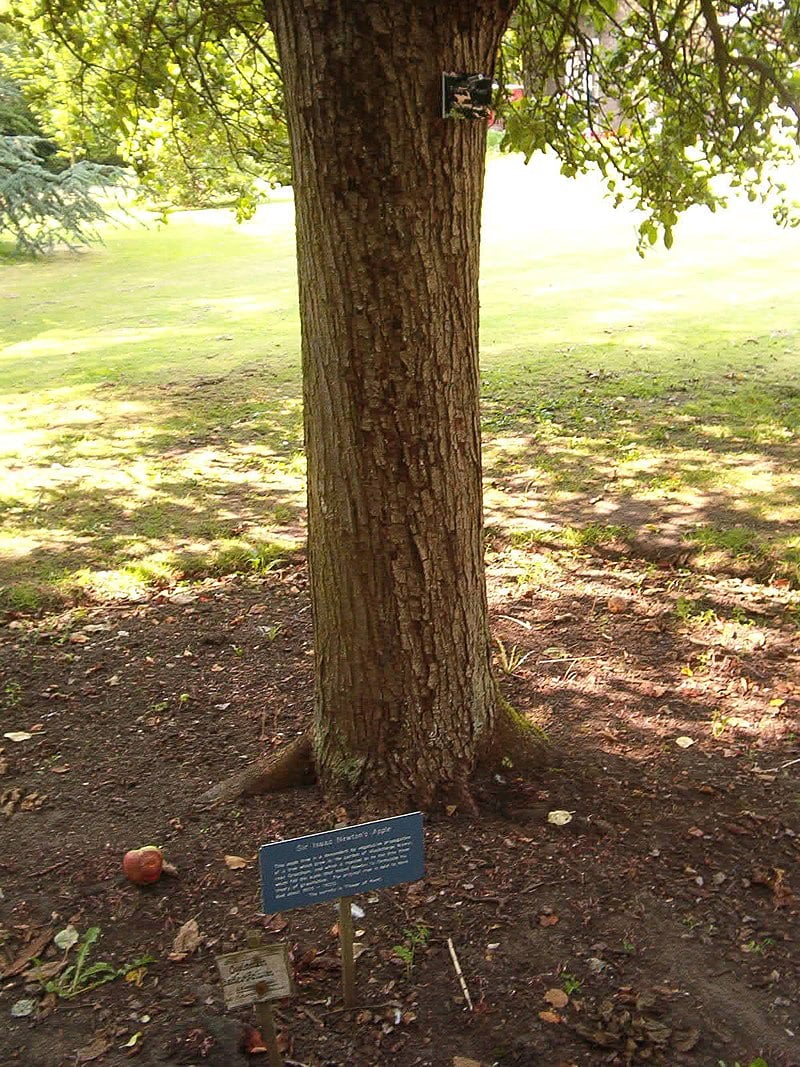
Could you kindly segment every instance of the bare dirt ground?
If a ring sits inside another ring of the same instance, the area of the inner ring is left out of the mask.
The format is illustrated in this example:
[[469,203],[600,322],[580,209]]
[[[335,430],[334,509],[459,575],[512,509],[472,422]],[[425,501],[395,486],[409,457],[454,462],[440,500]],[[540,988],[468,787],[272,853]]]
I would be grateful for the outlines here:
[[[243,946],[248,931],[289,942],[297,995],[279,1005],[280,1039],[287,1064],[418,1067],[475,1063],[548,1067],[603,1064],[748,1065],[760,1055],[769,1067],[800,1065],[800,959],[796,948],[800,884],[800,632],[789,583],[761,584],[548,550],[530,553],[525,581],[500,544],[490,553],[493,624],[501,682],[508,698],[549,732],[556,749],[552,765],[533,780],[520,780],[511,767],[479,789],[480,821],[454,810],[427,817],[425,880],[358,899],[358,1010],[341,1011],[335,907],[325,904],[270,917],[260,914],[255,850],[264,842],[328,828],[337,819],[312,788],[203,811],[194,802],[206,787],[301,731],[309,713],[312,658],[305,570],[301,559],[257,580],[227,579],[156,594],[141,603],[96,606],[33,619],[7,617],[0,647],[1,732],[31,734],[24,740],[0,739],[0,972],[0,1063],[44,1067],[89,1063],[229,1067],[266,1060],[243,1050],[252,1038],[250,1011],[225,1012],[214,956]],[[77,945],[64,957],[52,937],[71,923],[79,933],[101,929],[89,960],[124,971],[143,956],[153,960],[72,998],[45,991],[76,962]],[[178,872],[145,889],[126,883],[119,867],[125,850],[150,843],[161,845]],[[201,942],[182,958],[174,951],[176,934],[194,918]],[[468,1011],[447,952],[452,937],[474,1002]],[[564,827],[547,822],[553,809],[573,813]]]

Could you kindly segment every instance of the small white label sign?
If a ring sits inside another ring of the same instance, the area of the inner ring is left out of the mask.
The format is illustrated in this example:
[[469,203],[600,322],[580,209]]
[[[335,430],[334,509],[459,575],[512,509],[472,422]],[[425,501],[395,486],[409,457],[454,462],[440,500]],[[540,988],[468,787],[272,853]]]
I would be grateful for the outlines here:
[[233,1009],[259,1002],[282,999],[293,994],[288,964],[288,951],[286,943],[277,943],[215,957],[222,981],[226,1008]]

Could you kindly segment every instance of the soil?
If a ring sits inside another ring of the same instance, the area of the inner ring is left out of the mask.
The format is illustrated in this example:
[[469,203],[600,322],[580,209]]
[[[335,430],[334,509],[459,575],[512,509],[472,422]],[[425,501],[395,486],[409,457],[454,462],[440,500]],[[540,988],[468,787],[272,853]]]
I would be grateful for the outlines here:
[[[29,733],[25,740],[1,739],[0,1063],[44,1067],[91,1063],[225,1067],[266,1063],[266,1054],[242,1051],[256,1040],[252,1009],[225,1011],[214,956],[243,947],[248,932],[288,942],[296,986],[294,997],[277,1005],[279,1037],[287,1065],[569,1066],[598,1064],[748,1065],[760,1055],[770,1067],[800,1065],[800,957],[796,951],[800,852],[800,635],[786,584],[709,577],[589,556],[560,556],[535,590],[520,585],[496,551],[490,578],[499,675],[506,697],[548,731],[556,747],[553,764],[529,781],[508,768],[478,788],[479,820],[453,808],[426,817],[426,879],[357,899],[358,1010],[342,1011],[334,903],[268,916],[260,913],[256,851],[265,842],[327,828],[356,812],[331,811],[313,787],[202,810],[195,800],[210,785],[302,732],[310,711],[312,656],[306,577],[302,560],[259,579],[227,579],[157,594],[140,603],[106,604],[35,619],[6,619],[0,650],[1,731]],[[64,957],[51,938],[72,923],[79,933],[101,929],[89,960],[123,969],[145,955],[153,961],[73,998],[57,997],[31,975],[34,958],[56,970]],[[158,843],[178,872],[148,887],[133,886],[120,873],[125,850]],[[181,958],[173,943],[186,922],[196,920],[201,941]],[[466,1004],[447,948],[451,937],[474,1005]],[[27,999],[33,1014],[14,1018],[11,1007]],[[553,810],[572,813],[565,826],[547,821]]]

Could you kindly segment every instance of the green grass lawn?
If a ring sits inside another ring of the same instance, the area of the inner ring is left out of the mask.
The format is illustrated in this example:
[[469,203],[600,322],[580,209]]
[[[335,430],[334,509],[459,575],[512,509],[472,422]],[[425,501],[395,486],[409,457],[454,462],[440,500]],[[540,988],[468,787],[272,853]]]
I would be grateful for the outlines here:
[[[487,524],[521,541],[563,535],[575,542],[667,531],[706,553],[734,557],[795,579],[800,571],[800,478],[796,445],[800,417],[798,263],[800,232],[776,230],[763,208],[742,204],[725,213],[690,212],[671,252],[655,248],[644,262],[636,255],[633,217],[610,209],[593,180],[565,181],[548,160],[525,169],[517,159],[490,162],[484,224],[482,325]],[[0,585],[4,605],[23,610],[67,594],[134,595],[147,585],[233,570],[261,569],[302,541],[304,487],[292,204],[282,195],[242,227],[221,211],[178,213],[166,227],[131,224],[108,232],[105,248],[34,262],[0,262]]]

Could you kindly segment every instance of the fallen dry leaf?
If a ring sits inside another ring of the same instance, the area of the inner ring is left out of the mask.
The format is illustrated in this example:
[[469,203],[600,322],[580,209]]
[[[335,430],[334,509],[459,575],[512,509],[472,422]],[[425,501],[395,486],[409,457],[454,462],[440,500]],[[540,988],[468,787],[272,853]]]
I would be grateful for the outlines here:
[[37,1021],[41,1021],[48,1017],[55,1010],[58,999],[54,991],[46,994],[40,1002],[37,1014]]
[[268,1051],[265,1045],[264,1040],[260,1032],[250,1025],[246,1024],[241,1044],[241,1050],[248,1055],[261,1054]]
[[196,919],[190,919],[181,926],[174,940],[171,952],[167,958],[174,961],[181,961],[198,949],[202,939]]
[[5,790],[0,794],[0,812],[7,817],[11,817],[17,808],[22,798],[22,790],[16,787],[11,789]]
[[43,981],[55,977],[66,965],[66,959],[51,961],[32,968],[26,971],[23,976],[25,981]]
[[112,1042],[104,1036],[97,1036],[87,1045],[76,1052],[76,1064],[83,1064],[91,1062],[100,1058],[111,1046]]
[[560,1009],[566,1007],[569,1002],[569,996],[562,990],[557,988],[553,988],[544,993],[544,999],[554,1008]]
[[233,855],[224,855],[224,861],[227,867],[232,870],[237,870],[245,868],[248,866],[248,861],[242,857]]
[[699,1041],[701,1035],[699,1030],[692,1028],[683,1031],[675,1031],[672,1040],[673,1047],[680,1052],[687,1052],[693,1049]]
[[755,884],[762,885],[770,889],[773,894],[773,901],[775,908],[783,907],[793,904],[797,898],[785,881],[785,870],[780,868],[773,868],[771,873],[766,870],[758,868],[752,874],[751,881]]
[[143,980],[147,973],[147,968],[143,966],[129,971],[125,974],[125,981],[134,984],[137,988],[141,988]]
[[13,1018],[27,1018],[35,1013],[37,1005],[37,1001],[32,998],[23,998],[18,1000],[12,1005],[10,1013]]
[[561,1016],[555,1011],[544,1010],[539,1012],[538,1016],[542,1021],[553,1024],[561,1023],[563,1020]]
[[79,932],[71,922],[54,936],[53,942],[61,951],[66,952],[78,942],[79,938]]
[[794,903],[796,899],[795,895],[790,888],[785,882],[785,870],[776,867],[775,872],[775,877],[771,887],[774,895],[774,903],[776,908],[786,906]]
[[50,927],[31,942],[16,959],[7,965],[2,972],[2,978],[8,978],[13,977],[23,972],[32,958],[39,956],[52,939],[54,930]]
[[39,809],[48,798],[46,794],[41,794],[35,791],[26,795],[22,800],[20,806],[20,810],[25,811],[29,811]]

